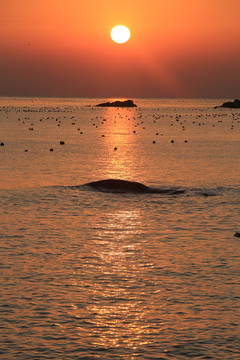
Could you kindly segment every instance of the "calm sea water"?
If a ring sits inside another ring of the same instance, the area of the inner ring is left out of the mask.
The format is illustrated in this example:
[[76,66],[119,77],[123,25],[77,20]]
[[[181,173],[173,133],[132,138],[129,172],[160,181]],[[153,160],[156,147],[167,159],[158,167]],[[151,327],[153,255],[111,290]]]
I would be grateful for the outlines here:
[[[240,230],[240,110],[213,108],[225,100],[215,99],[134,99],[138,107],[130,109],[98,108],[92,106],[109,99],[76,99],[0,98],[0,142],[5,144],[0,147],[1,269],[2,290],[1,303],[1,359],[180,359],[240,359],[239,330],[240,305],[239,280],[239,252],[240,240],[233,235]],[[107,178],[115,178],[141,182],[152,188],[181,188],[186,192],[179,195],[141,194],[95,191],[81,185],[88,182]]]

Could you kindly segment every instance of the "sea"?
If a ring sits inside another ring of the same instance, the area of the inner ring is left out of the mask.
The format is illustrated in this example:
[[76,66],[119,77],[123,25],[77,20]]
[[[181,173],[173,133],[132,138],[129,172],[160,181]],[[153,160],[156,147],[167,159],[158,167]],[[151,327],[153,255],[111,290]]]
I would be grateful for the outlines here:
[[[240,360],[240,236],[240,110],[217,107],[229,99],[186,99],[159,98],[133,99],[136,108],[95,107],[100,103],[117,100],[109,98],[26,98],[0,97],[0,136],[1,288],[0,359],[112,360],[117,359],[134,360],[143,359],[176,360],[197,359]],[[140,193],[118,189],[93,188],[84,184],[105,179],[118,179],[144,183],[152,191]]]

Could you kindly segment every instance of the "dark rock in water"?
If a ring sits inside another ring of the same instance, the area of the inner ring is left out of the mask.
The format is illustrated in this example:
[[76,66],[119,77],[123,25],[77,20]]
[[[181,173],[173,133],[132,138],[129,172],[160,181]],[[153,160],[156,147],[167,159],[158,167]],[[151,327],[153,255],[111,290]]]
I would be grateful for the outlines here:
[[129,192],[136,192],[140,193],[147,192],[148,188],[148,187],[143,184],[137,182],[133,182],[124,180],[116,179],[106,179],[108,180],[103,180],[92,182],[85,184],[85,186],[87,186],[91,187],[95,189],[104,190],[109,190]]
[[84,185],[101,191],[116,192],[123,192],[142,193],[163,194],[176,195],[185,193],[185,190],[177,189],[171,188],[173,189],[167,189],[151,188],[141,183],[118,179],[105,179],[107,180],[102,180],[88,183]]
[[234,235],[235,237],[239,237],[240,239],[240,232],[236,232]]
[[131,100],[126,100],[124,101],[118,101],[102,103],[95,106],[99,107],[137,107],[137,105]]
[[60,145],[65,145],[65,142],[64,141],[60,141]]
[[219,106],[214,107],[216,108],[220,107],[229,108],[240,108],[240,100],[238,99],[236,99],[233,101],[226,102]]

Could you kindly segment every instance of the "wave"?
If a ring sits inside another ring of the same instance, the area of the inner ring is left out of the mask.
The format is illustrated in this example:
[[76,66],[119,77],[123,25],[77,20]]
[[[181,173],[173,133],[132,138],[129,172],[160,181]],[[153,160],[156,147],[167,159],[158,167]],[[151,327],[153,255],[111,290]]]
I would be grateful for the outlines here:
[[56,186],[62,188],[69,188],[78,190],[83,191],[93,191],[109,193],[118,193],[149,194],[172,195],[184,195],[187,197],[197,197],[210,198],[218,196],[238,197],[240,191],[239,187],[224,186],[212,187],[192,187],[186,186],[186,188],[182,188],[177,186],[168,187],[164,186],[162,187],[148,186],[142,183],[138,182],[130,181],[119,179],[105,179],[78,185]]

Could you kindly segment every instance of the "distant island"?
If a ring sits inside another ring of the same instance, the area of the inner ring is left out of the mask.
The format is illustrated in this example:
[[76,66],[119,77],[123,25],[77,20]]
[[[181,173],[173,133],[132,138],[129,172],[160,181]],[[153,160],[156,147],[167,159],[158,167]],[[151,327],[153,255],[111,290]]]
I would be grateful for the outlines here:
[[215,106],[215,108],[221,107],[228,108],[240,108],[240,100],[238,99],[236,99],[233,101],[226,102],[219,106]]
[[137,107],[137,105],[131,100],[127,100],[123,101],[118,101],[102,103],[94,106],[101,107]]

